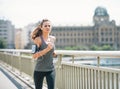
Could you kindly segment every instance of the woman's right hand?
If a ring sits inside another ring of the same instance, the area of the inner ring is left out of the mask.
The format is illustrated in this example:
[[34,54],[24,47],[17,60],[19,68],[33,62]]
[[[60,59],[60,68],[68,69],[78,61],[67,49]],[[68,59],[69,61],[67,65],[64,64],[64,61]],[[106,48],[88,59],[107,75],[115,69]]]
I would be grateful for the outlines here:
[[53,47],[54,46],[53,43],[49,42],[47,48],[48,51],[50,51]]

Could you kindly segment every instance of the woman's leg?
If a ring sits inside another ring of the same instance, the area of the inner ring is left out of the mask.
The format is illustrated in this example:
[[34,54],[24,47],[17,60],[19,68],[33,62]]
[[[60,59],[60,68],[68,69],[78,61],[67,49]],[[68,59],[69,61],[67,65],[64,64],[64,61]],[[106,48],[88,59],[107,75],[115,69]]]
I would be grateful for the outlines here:
[[35,89],[42,89],[44,76],[44,73],[36,71],[34,71],[34,77]]
[[55,70],[52,71],[48,72],[47,72],[46,76],[47,86],[48,84],[48,89],[54,89],[55,85]]

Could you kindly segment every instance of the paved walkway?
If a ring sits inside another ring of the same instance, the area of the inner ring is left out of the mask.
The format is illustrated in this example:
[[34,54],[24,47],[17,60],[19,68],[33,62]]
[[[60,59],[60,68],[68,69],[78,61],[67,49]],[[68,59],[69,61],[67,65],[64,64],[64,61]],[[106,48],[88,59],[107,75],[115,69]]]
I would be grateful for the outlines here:
[[19,89],[8,79],[9,78],[5,76],[7,75],[3,75],[5,74],[1,71],[0,72],[0,89]]
[[[7,70],[0,65],[0,89],[35,89],[30,87],[19,79],[17,79],[19,78],[15,76]],[[43,86],[43,89],[47,89],[47,88]]]
[[10,72],[0,65],[0,89],[35,89],[28,86],[28,85],[21,81],[18,77],[14,75]]

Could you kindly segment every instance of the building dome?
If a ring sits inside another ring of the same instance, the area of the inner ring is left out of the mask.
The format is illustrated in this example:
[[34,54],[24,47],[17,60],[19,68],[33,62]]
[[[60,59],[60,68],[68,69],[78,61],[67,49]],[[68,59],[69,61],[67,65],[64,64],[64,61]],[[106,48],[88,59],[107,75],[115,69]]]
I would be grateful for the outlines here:
[[95,12],[94,16],[108,16],[107,10],[105,8],[101,7],[97,7],[95,10]]

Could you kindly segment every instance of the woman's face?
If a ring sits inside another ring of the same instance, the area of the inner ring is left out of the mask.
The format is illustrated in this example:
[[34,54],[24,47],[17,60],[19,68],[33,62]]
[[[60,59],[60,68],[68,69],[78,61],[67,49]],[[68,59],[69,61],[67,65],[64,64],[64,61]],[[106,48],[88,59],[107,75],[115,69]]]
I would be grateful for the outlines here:
[[42,26],[41,29],[43,33],[50,33],[51,31],[52,25],[51,27],[51,22],[49,21],[45,21]]

